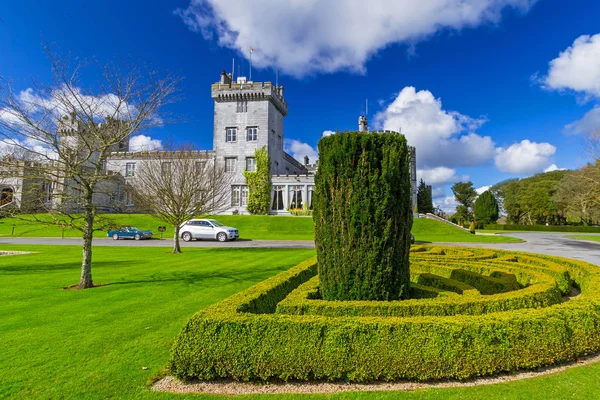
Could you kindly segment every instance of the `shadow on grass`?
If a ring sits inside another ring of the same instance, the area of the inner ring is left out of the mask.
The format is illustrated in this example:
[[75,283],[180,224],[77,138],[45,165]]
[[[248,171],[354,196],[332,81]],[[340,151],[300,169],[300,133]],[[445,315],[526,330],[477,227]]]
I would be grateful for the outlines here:
[[221,285],[224,280],[229,283],[240,282],[248,282],[261,281],[286,269],[284,268],[270,267],[272,268],[261,268],[260,271],[242,271],[238,270],[224,271],[208,271],[204,272],[190,271],[178,271],[168,274],[153,274],[146,279],[128,280],[104,283],[100,284],[104,286],[142,284],[160,284],[168,282],[178,282],[185,283],[189,285],[204,286],[214,286],[217,280]]
[[[53,264],[50,262],[46,264],[26,265],[22,264],[13,265],[9,264],[4,266],[0,266],[0,275],[4,272],[11,275],[23,275],[36,273],[40,272],[55,271],[70,270],[77,269],[77,270],[81,269],[81,262],[57,264]],[[92,267],[109,266],[114,266],[114,262],[94,262]]]

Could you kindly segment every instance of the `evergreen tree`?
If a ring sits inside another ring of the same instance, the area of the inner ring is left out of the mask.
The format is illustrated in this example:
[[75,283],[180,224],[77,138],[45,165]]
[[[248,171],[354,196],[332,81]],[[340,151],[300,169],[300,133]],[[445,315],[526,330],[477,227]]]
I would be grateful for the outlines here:
[[417,191],[417,204],[418,212],[425,214],[429,213],[433,213],[434,209],[433,206],[432,197],[431,186],[426,185],[426,183],[421,178]]
[[409,263],[410,231],[412,224],[411,194],[408,147],[404,136],[392,133],[374,134],[355,132],[344,132],[321,139],[319,145],[320,163],[315,178],[315,191],[313,207],[313,217],[315,224],[315,244],[317,253],[321,296],[328,300],[391,300],[408,298],[410,279]]
[[496,222],[499,216],[499,208],[497,199],[491,191],[487,190],[478,197],[474,204],[474,212],[475,218],[479,226],[488,224]]
[[475,190],[471,181],[467,182],[460,182],[456,183],[451,187],[452,191],[455,196],[455,199],[458,204],[456,208],[456,212],[455,216],[462,221],[468,221],[472,220],[473,216],[472,210],[474,202],[477,196],[477,192]]

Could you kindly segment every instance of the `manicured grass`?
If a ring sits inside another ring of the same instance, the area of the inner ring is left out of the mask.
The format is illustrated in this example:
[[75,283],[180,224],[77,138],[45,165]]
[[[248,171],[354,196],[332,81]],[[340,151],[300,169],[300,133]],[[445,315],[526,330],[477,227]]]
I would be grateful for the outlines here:
[[521,240],[513,237],[498,235],[491,236],[475,235],[472,234],[435,220],[429,219],[419,218],[414,220],[412,231],[416,241],[429,242],[515,242],[521,242]]
[[[215,399],[219,396],[176,395],[150,392],[148,384],[168,364],[170,347],[178,332],[193,313],[230,295],[240,291],[313,255],[311,250],[207,249],[190,249],[180,255],[172,255],[159,248],[95,248],[94,281],[108,285],[82,291],[62,290],[61,287],[77,282],[81,251],[79,247],[21,246],[3,246],[0,250],[20,250],[39,252],[31,255],[0,256],[0,315],[3,319],[0,328],[0,398],[43,399],[47,398],[82,399],[124,398],[129,399],[175,399],[190,398]],[[364,392],[333,395],[316,395],[242,396],[235,399],[514,399],[600,398],[600,364],[592,364],[550,376],[505,384],[465,388],[419,390],[411,392]]]
[[567,237],[575,239],[586,240],[600,242],[600,234],[599,236],[595,236],[577,235],[573,235],[571,236],[567,236]]
[[[241,239],[264,240],[314,240],[314,225],[311,217],[244,216],[224,215],[214,217],[224,224],[235,227],[239,230]],[[499,235],[493,236],[477,236],[437,221],[426,219],[414,219],[412,232],[417,241],[430,242],[519,242],[519,239]],[[15,225],[14,236],[19,237],[61,237],[63,233],[61,227],[34,223],[12,218],[0,219],[0,236],[11,236],[13,224]],[[139,228],[153,230],[155,237],[160,237],[157,229],[159,225],[167,226],[167,231],[163,234],[164,238],[172,237],[172,227],[157,220],[152,215],[144,214],[111,214],[117,225],[133,225]],[[65,230],[64,237],[81,237],[80,232],[73,230]],[[94,237],[107,238],[106,232],[96,232]]]

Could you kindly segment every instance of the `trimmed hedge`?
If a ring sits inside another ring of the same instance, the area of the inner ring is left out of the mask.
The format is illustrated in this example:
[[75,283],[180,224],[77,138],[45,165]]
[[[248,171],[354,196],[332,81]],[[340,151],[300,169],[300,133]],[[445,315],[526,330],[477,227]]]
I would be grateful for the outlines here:
[[345,132],[323,138],[319,142],[319,168],[315,176],[315,192],[313,204],[313,217],[315,224],[315,243],[321,280],[323,298],[330,300],[395,300],[409,297],[409,257],[412,216],[408,145],[404,136],[393,133],[372,134],[357,132]]
[[[277,300],[297,286],[314,284],[316,278],[306,283],[314,274],[314,259],[300,265],[195,314],[185,326],[173,346],[170,366],[172,374],[181,379],[196,377],[200,379],[232,378],[238,380],[266,380],[271,378],[309,380],[341,380],[361,382],[381,380],[390,381],[401,379],[423,380],[447,378],[465,379],[471,377],[565,362],[600,350],[600,271],[597,266],[577,261],[524,253],[510,253],[497,251],[498,265],[488,266],[490,271],[506,272],[511,267],[518,270],[519,262],[509,261],[511,254],[521,257],[538,258],[541,266],[547,261],[563,267],[582,292],[578,298],[537,309],[529,308],[478,315],[427,316],[413,317],[296,315],[272,314],[273,304],[278,303],[278,310],[292,295],[281,301]],[[518,300],[544,287],[560,295],[557,285],[549,283],[555,279],[545,271],[554,270],[555,265],[537,272],[529,262],[523,274],[514,274],[519,279],[530,279],[532,285],[518,291],[488,296],[472,296],[482,301],[502,298]],[[470,298],[453,293],[444,298],[401,301],[386,303],[432,302],[462,304],[456,300]],[[341,304],[352,310],[358,302],[327,302]],[[386,302],[363,302],[380,304],[382,309]]]
[[489,230],[497,230],[534,231],[557,232],[565,232],[596,233],[600,233],[600,227],[580,226],[561,226],[529,225],[515,225],[493,224],[488,224],[490,225],[485,225],[484,229]]

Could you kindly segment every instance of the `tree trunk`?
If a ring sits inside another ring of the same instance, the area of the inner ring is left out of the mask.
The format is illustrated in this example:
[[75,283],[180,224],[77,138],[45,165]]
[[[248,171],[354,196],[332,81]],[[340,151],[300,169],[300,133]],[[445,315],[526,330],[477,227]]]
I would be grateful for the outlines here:
[[174,231],[174,247],[172,253],[175,254],[183,252],[181,251],[179,235],[180,227],[179,229],[179,224],[175,224]]
[[93,209],[90,207],[85,207],[85,224],[83,232],[83,256],[81,277],[79,285],[80,290],[93,287],[92,275],[91,271],[92,255],[93,224],[95,215]]

